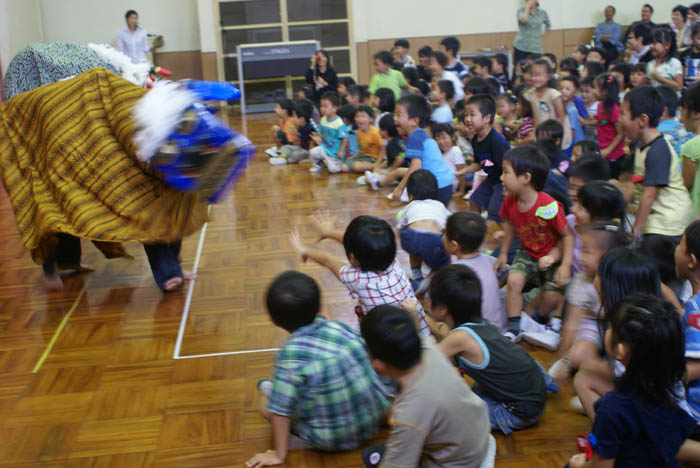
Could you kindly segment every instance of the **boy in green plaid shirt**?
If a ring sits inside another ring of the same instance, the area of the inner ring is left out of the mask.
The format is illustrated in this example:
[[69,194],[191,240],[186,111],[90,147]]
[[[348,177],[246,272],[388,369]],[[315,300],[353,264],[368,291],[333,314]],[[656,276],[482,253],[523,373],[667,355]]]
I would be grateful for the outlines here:
[[265,396],[260,409],[262,415],[272,422],[275,448],[254,456],[247,463],[248,467],[254,468],[284,463],[288,449],[311,448],[330,451],[355,449],[373,436],[390,404],[390,397],[371,366],[365,345],[360,335],[346,324],[319,317],[320,291],[313,279],[299,272],[287,271],[276,278],[269,288],[266,297],[268,311],[274,324],[290,332],[291,336],[277,355],[273,380],[261,380],[257,386]]

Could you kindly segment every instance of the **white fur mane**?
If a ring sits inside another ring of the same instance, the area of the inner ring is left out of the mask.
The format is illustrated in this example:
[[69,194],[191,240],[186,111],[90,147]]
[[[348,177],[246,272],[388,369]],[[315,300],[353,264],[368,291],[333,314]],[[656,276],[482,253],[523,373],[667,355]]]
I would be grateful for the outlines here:
[[122,77],[139,86],[143,86],[147,76],[152,66],[148,62],[138,63],[133,63],[128,56],[107,44],[98,44],[90,43],[86,46],[94,51],[98,57],[120,71]]
[[151,90],[144,95],[133,108],[133,115],[138,130],[135,135],[135,142],[137,146],[137,157],[141,160],[147,162],[155,155],[160,147],[167,142],[168,137],[176,128],[185,110],[191,105],[199,100],[197,95],[186,89],[177,83],[169,81],[157,81]]

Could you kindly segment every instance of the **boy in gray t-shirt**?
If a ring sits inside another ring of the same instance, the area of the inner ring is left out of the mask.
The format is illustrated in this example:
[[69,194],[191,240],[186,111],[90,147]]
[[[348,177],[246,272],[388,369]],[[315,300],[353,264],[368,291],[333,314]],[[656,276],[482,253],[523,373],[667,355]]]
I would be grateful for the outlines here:
[[487,230],[486,221],[476,212],[459,212],[451,215],[447,220],[443,240],[444,246],[447,253],[458,258],[457,263],[466,265],[475,272],[480,281],[482,289],[482,299],[481,310],[482,318],[494,325],[502,332],[507,331],[507,322],[504,304],[501,300],[501,296],[498,279],[494,267],[496,258],[479,252],[479,247],[483,244]]
[[400,467],[443,468],[493,467],[496,448],[495,440],[490,435],[490,425],[486,404],[474,394],[445,356],[432,346],[421,342],[410,314],[402,309],[392,306],[379,306],[368,313],[361,322],[361,333],[367,344],[372,365],[379,374],[392,378],[398,382],[400,391],[395,400],[389,419],[392,430],[386,443],[363,450],[363,460],[366,467],[396,468]]

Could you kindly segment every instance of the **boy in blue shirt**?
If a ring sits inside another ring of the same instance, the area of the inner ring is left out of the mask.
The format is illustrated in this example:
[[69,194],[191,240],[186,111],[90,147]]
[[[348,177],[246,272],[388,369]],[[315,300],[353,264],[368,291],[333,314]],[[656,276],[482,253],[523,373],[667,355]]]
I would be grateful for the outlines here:
[[687,227],[680,243],[675,250],[676,273],[679,279],[686,279],[691,283],[693,295],[685,304],[685,311],[681,323],[685,338],[685,355],[687,362],[686,367],[688,387],[687,394],[687,400],[694,413],[695,419],[700,419],[700,262],[700,221],[695,221]]
[[348,142],[346,154],[346,158],[351,158],[358,152],[359,146],[357,136],[357,130],[354,123],[356,110],[357,110],[356,106],[350,104],[346,104],[340,108],[338,114],[343,119],[344,125],[344,129]]
[[659,93],[662,97],[664,102],[664,112],[656,129],[663,134],[665,139],[668,140],[676,153],[680,158],[681,151],[681,147],[689,140],[693,137],[693,134],[688,132],[683,124],[675,118],[679,102],[678,94],[669,86],[663,85],[656,88]]
[[451,200],[453,188],[452,183],[454,176],[453,172],[445,161],[437,144],[423,128],[429,124],[431,113],[430,105],[424,97],[410,93],[399,100],[395,110],[394,119],[400,133],[408,136],[405,154],[405,159],[409,160],[410,165],[407,173],[393,193],[393,200],[399,200],[411,174],[420,169],[424,169],[432,173],[436,177],[438,184],[437,200],[447,206]]
[[337,93],[329,91],[323,94],[320,101],[320,108],[322,116],[320,121],[321,133],[321,140],[320,145],[312,149],[309,153],[312,164],[310,171],[315,173],[320,171],[325,163],[330,173],[340,173],[348,142],[347,136],[344,129],[345,124],[341,118],[337,115],[340,99]]

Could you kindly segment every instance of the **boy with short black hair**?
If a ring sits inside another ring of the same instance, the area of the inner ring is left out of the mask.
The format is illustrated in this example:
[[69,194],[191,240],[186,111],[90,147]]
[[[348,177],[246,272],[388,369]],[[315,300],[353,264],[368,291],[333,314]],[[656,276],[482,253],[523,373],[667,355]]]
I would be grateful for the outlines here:
[[407,137],[405,157],[410,163],[408,171],[392,195],[392,199],[399,200],[402,195],[410,174],[420,169],[428,170],[436,177],[438,185],[438,199],[447,207],[452,197],[454,174],[445,161],[437,144],[424,129],[429,123],[431,112],[430,106],[427,100],[421,96],[410,94],[400,99],[396,107],[394,118],[398,130]]
[[374,94],[379,88],[386,88],[391,89],[394,93],[397,102],[401,96],[401,88],[409,88],[403,74],[399,71],[392,68],[393,62],[393,57],[390,51],[383,50],[378,52],[374,56],[374,64],[376,73],[372,76],[368,90],[370,94]]
[[638,63],[640,64],[633,65],[630,71],[630,87],[632,88],[650,84],[649,78],[646,72],[646,64],[642,63]]
[[369,312],[360,325],[362,336],[367,344],[372,365],[378,373],[398,381],[401,390],[391,411],[391,430],[387,443],[367,448],[363,452],[362,458],[366,468],[434,466],[445,468],[481,467],[493,466],[496,444],[491,435],[486,404],[473,393],[443,354],[434,347],[421,341],[416,333],[410,314],[404,310],[390,306],[381,306]]
[[352,220],[344,232],[335,228],[336,218],[325,212],[317,212],[309,218],[318,234],[319,240],[331,239],[343,244],[347,259],[339,258],[319,249],[303,244],[296,230],[290,235],[290,242],[303,261],[311,260],[327,268],[345,285],[353,299],[358,300],[354,311],[361,320],[369,310],[379,305],[389,304],[397,305],[405,301],[415,302],[418,310],[420,333],[426,336],[430,335],[425,315],[415,296],[408,277],[396,259],[396,241],[394,231],[386,221],[370,216],[359,216]]
[[378,160],[373,169],[365,172],[365,182],[370,185],[373,190],[377,190],[403,177],[408,170],[408,163],[405,159],[405,143],[399,134],[392,114],[387,114],[380,119],[379,124],[379,129],[381,137],[387,142],[383,156]]
[[266,296],[267,308],[272,322],[292,334],[277,355],[273,380],[258,381],[258,387],[264,396],[259,409],[265,418],[272,422],[274,449],[256,455],[247,462],[247,466],[264,466],[284,463],[289,449],[313,448],[326,451],[353,450],[372,437],[378,428],[390,403],[390,398],[372,367],[364,344],[359,334],[344,323],[327,320],[317,315],[320,308],[320,292],[315,280],[297,271],[287,271],[278,276],[269,287]]
[[679,160],[673,148],[657,128],[664,109],[664,101],[657,89],[649,85],[632,89],[625,97],[621,106],[621,123],[625,134],[628,138],[641,140],[642,146],[634,151],[634,172],[635,194],[631,205],[637,209],[633,232],[634,237],[656,235],[671,237],[677,242],[692,217],[692,206],[688,192],[684,185],[679,165]]
[[492,62],[490,58],[485,56],[478,56],[474,61],[473,72],[474,76],[485,78],[492,76]]
[[314,138],[319,138],[319,131],[318,127],[312,118],[313,112],[313,104],[307,100],[303,100],[296,103],[292,115],[292,119],[296,130],[296,134],[294,139],[297,143],[282,146],[279,150],[279,157],[270,158],[269,162],[273,165],[280,165],[290,163],[297,163],[308,157],[309,151],[314,145]]
[[355,84],[348,87],[348,104],[353,106],[357,106],[365,103],[369,98],[369,93],[366,85]]
[[338,94],[334,92],[327,92],[322,95],[320,102],[321,112],[323,116],[320,121],[321,133],[321,144],[310,151],[310,159],[313,164],[310,171],[315,173],[320,171],[325,163],[330,173],[337,173],[341,171],[344,158],[348,143],[347,135],[344,130],[344,121],[337,114],[340,101]]
[[546,394],[548,389],[557,392],[558,388],[544,370],[529,354],[525,349],[509,341],[497,327],[483,320],[481,309],[483,298],[483,288],[479,278],[471,268],[462,264],[453,264],[439,271],[434,277],[430,287],[431,317],[447,326],[447,334],[441,328],[436,330],[437,338],[441,338],[438,347],[448,358],[454,358],[458,368],[474,380],[473,391],[483,399],[489,408],[489,415],[492,430],[498,430],[506,434],[534,425],[543,413],[546,405]]
[[679,98],[677,92],[667,85],[661,85],[656,88],[663,98],[664,104],[664,110],[657,128],[671,144],[677,155],[681,155],[681,147],[694,136],[686,130],[684,125],[676,118],[679,102]]
[[447,62],[444,67],[444,69],[453,73],[461,80],[468,76],[469,69],[459,58],[460,41],[455,36],[449,36],[444,38],[440,42],[440,44],[442,51],[447,57]]
[[298,143],[293,140],[296,130],[293,124],[291,116],[295,106],[294,102],[290,99],[280,99],[275,105],[274,113],[278,118],[278,124],[271,127],[272,136],[276,145],[270,148],[265,151],[269,157],[279,157],[279,148],[284,145],[288,145]]
[[408,253],[413,277],[412,286],[415,291],[423,290],[420,285],[423,281],[422,264],[424,263],[434,272],[449,264],[450,259],[445,251],[442,240],[446,221],[451,214],[443,204],[437,200],[437,182],[434,175],[428,171],[422,169],[414,172],[408,177],[407,190],[409,197],[409,204],[402,212],[398,226],[402,248]]
[[[564,287],[570,282],[573,257],[574,235],[567,223],[564,210],[560,203],[543,191],[550,169],[549,160],[538,149],[535,145],[525,145],[510,150],[505,154],[501,179],[507,193],[500,210],[500,216],[505,222],[501,224],[505,233],[496,265],[496,271],[506,266],[508,252],[516,235],[519,237],[521,244],[510,267],[507,283],[506,305],[508,320],[508,330],[504,335],[512,341],[517,342],[522,338],[521,317],[523,303],[522,290],[528,282],[539,280],[543,293],[539,309],[548,312],[554,310],[563,298]],[[562,259],[560,264],[555,264],[541,272],[538,261],[556,247],[560,240],[562,245]]]
[[583,155],[575,161],[567,173],[569,181],[568,196],[573,205],[577,202],[579,190],[587,183],[594,180],[608,181],[610,178],[610,171],[609,164],[606,158],[596,153],[589,153]]
[[499,328],[501,333],[506,331],[506,319],[504,307],[500,299],[500,289],[498,279],[494,270],[495,258],[479,252],[487,233],[487,223],[479,214],[472,212],[459,212],[453,214],[447,219],[443,241],[446,252],[450,255],[457,257],[456,263],[466,265],[474,271],[479,279],[482,289],[481,314],[485,320]]
[[395,40],[393,47],[399,58],[396,62],[401,68],[406,67],[415,67],[416,65],[414,60],[408,53],[410,46],[409,41],[403,38]]
[[498,222],[500,218],[498,214],[503,198],[503,186],[501,182],[502,164],[503,158],[510,146],[504,137],[493,128],[494,119],[496,111],[494,99],[490,95],[481,94],[473,96],[467,101],[465,117],[465,124],[467,129],[475,133],[471,143],[474,153],[474,163],[467,167],[466,173],[473,173],[482,170],[487,174],[486,179],[481,182],[470,198],[471,209],[480,213],[485,209],[488,214],[488,219]]
[[445,123],[452,124],[453,120],[452,110],[450,106],[450,102],[454,96],[454,86],[452,82],[448,80],[439,80],[437,83],[437,89],[434,89],[431,93],[431,97],[438,103],[431,115],[433,122],[438,123]]

